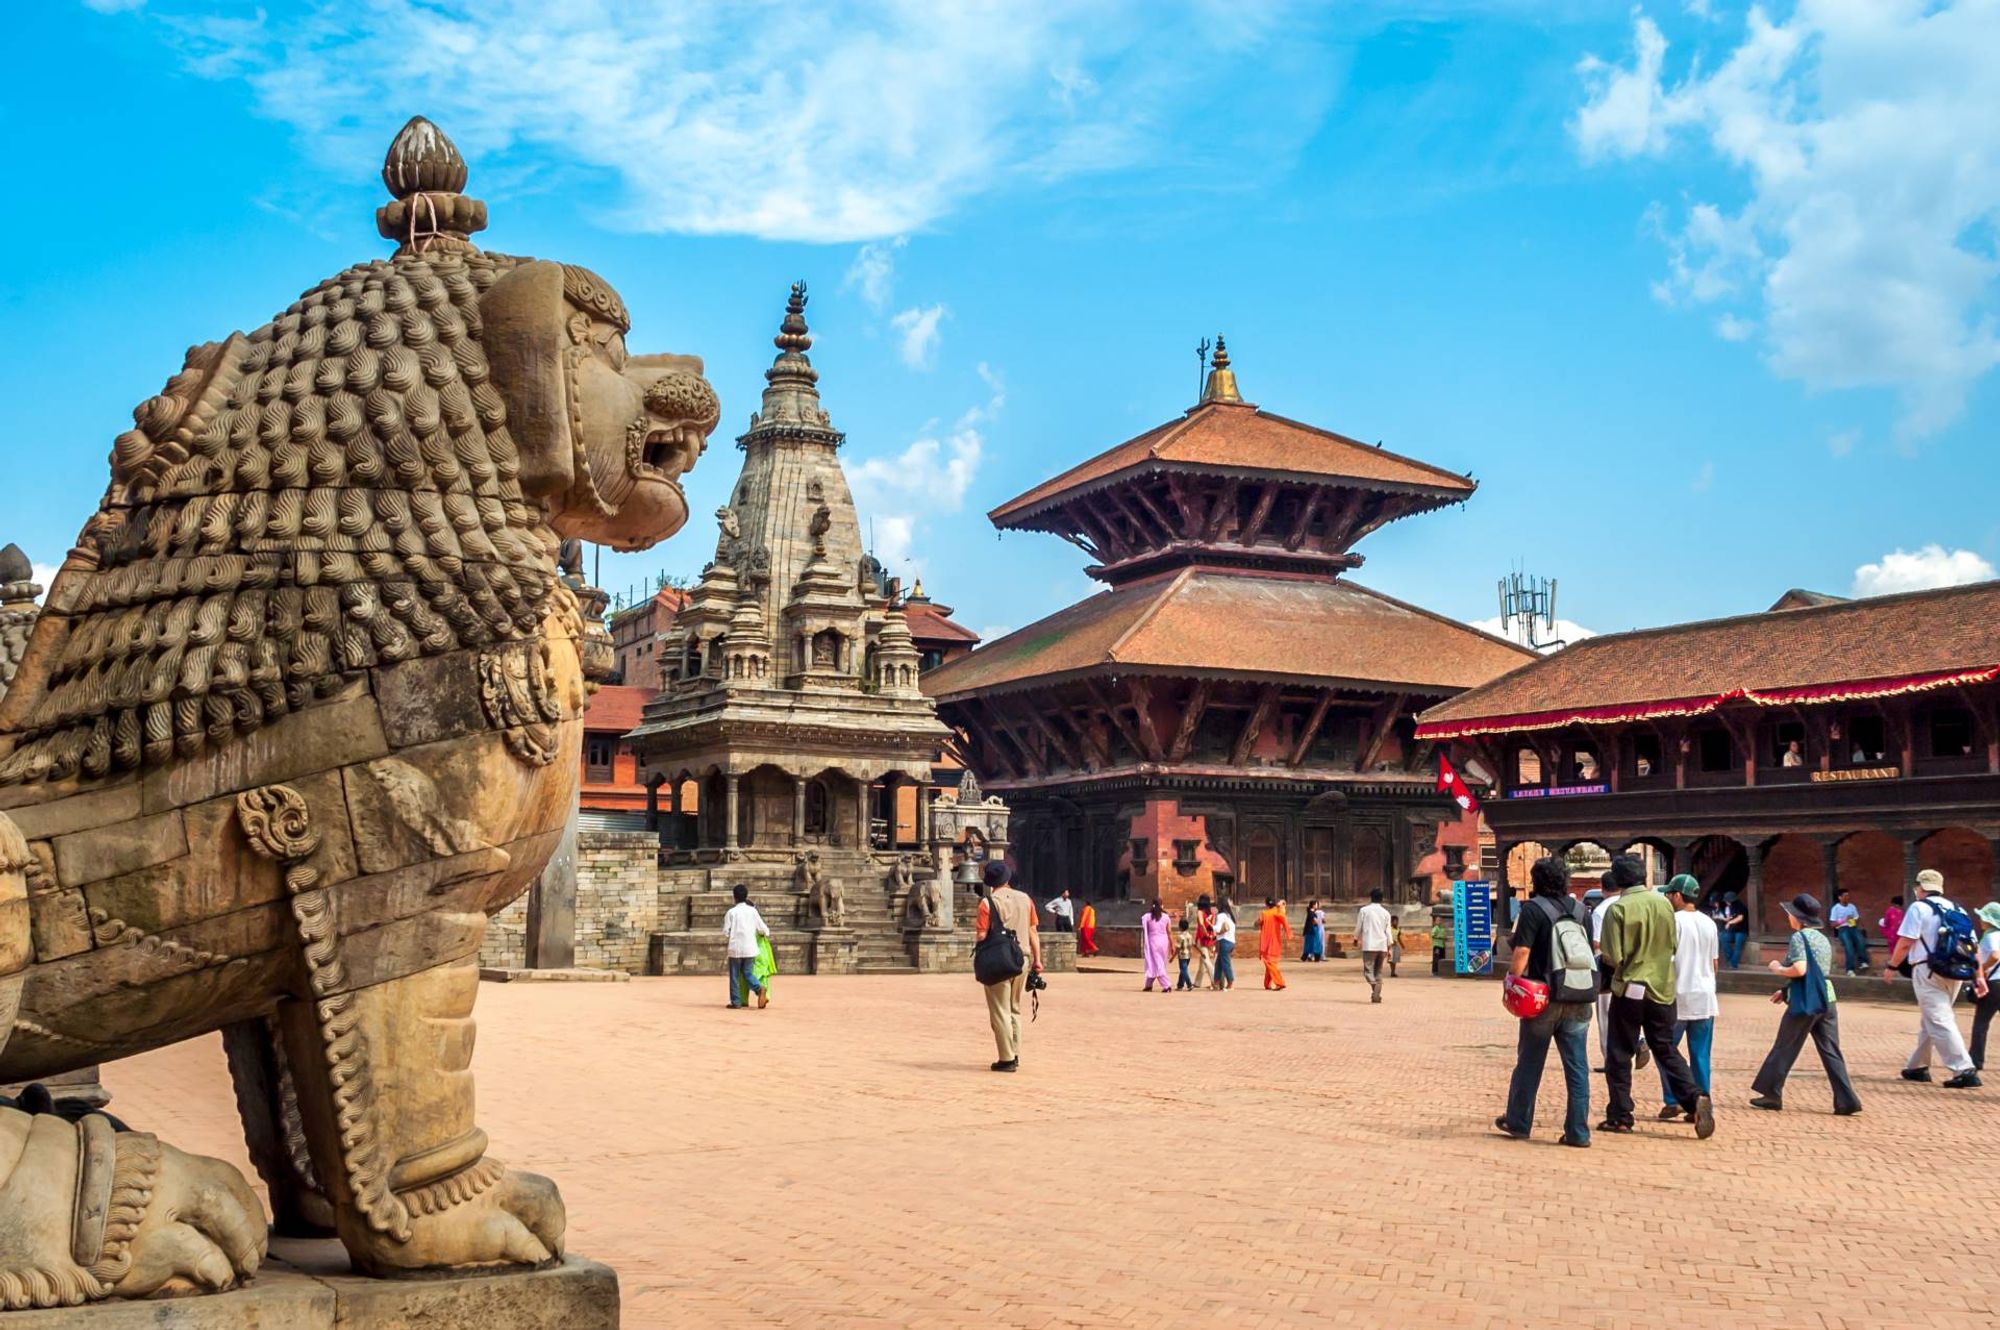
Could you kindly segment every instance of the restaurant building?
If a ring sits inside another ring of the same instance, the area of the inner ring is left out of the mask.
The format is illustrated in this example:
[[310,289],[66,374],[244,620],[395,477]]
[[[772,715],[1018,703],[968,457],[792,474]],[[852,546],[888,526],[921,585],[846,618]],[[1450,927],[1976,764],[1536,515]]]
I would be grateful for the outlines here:
[[1804,891],[1829,901],[1838,889],[1850,889],[1870,929],[1893,895],[1909,899],[1918,870],[1938,868],[1952,896],[1971,907],[2000,894],[2000,581],[1853,601],[1793,591],[1764,613],[1589,638],[1428,709],[1416,725],[1417,738],[1445,745],[1459,770],[1491,787],[1482,811],[1498,843],[1503,876],[1513,848],[1532,843],[1558,853],[1589,842],[1610,853],[1645,844],[1702,882],[1706,895],[1737,890],[1747,900],[1754,933],[1776,940],[1785,930],[1780,902]]

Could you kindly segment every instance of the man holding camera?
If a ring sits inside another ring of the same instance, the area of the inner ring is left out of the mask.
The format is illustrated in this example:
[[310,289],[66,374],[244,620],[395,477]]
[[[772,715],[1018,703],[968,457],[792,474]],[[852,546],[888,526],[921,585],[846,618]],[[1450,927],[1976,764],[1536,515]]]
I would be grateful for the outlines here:
[[988,892],[978,906],[975,937],[987,938],[996,910],[1000,926],[1024,942],[1027,965],[1022,972],[993,983],[983,984],[992,1031],[996,1040],[997,1058],[990,1070],[1011,1073],[1018,1069],[1021,1023],[1019,1017],[1022,997],[1031,976],[1041,974],[1042,956],[1035,905],[1027,895],[1011,885],[1012,869],[1006,862],[991,858],[984,866],[982,877]]

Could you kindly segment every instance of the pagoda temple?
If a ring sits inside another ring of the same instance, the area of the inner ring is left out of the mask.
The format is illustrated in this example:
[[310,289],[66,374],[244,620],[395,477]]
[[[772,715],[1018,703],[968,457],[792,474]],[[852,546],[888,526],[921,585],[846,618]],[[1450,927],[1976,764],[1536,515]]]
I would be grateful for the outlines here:
[[730,500],[719,512],[716,552],[660,643],[663,686],[627,736],[671,833],[661,849],[663,914],[680,924],[656,941],[660,970],[714,968],[715,928],[733,885],[746,884],[774,927],[794,924],[815,934],[805,964],[816,969],[887,968],[919,963],[901,929],[911,890],[935,881],[943,867],[930,845],[932,758],[949,733],[918,686],[920,657],[895,584],[863,547],[856,511],[837,455],[844,439],[821,405],[805,316],[806,289],[793,286],[758,412],[738,442],[745,459]]
[[1014,852],[1028,887],[1042,896],[1066,888],[1085,898],[1161,899],[1171,906],[1218,888],[1236,898],[1353,901],[1381,888],[1390,900],[1411,900],[1441,863],[1440,829],[1469,849],[1477,832],[1436,788],[1429,746],[1415,742],[1413,717],[1424,708],[1533,660],[1524,648],[1353,583],[1357,541],[1388,522],[1464,501],[1476,489],[1472,479],[1261,410],[1243,399],[1220,337],[1201,401],[1180,417],[1116,446],[991,511],[997,528],[1052,533],[1081,548],[1108,589],[941,666],[923,679],[983,783],[1012,807]]

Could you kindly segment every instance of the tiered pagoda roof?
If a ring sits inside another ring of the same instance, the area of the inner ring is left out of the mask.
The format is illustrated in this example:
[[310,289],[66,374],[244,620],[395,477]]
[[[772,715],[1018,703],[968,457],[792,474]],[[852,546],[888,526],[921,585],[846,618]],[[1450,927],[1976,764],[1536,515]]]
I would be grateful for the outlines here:
[[1281,680],[1440,698],[1490,680],[1534,657],[1514,644],[1339,578],[1362,561],[1353,544],[1388,521],[1462,501],[1477,487],[1468,477],[1264,411],[1243,400],[1220,338],[1202,401],[1179,418],[1127,441],[993,509],[989,518],[1002,529],[1045,531],[1066,538],[1099,560],[1090,572],[1112,588],[995,641],[927,676],[925,689],[940,700],[1029,688],[1095,673],[1127,672]]
[[1362,557],[1349,552],[1359,539],[1388,522],[1464,500],[1477,488],[1472,479],[1320,428],[1263,411],[1241,397],[1222,340],[1202,400],[1182,416],[1117,445],[990,511],[989,519],[1002,529],[1043,531],[1072,541],[1098,561],[1090,574],[1112,584],[1190,562],[1325,572],[1358,566]]

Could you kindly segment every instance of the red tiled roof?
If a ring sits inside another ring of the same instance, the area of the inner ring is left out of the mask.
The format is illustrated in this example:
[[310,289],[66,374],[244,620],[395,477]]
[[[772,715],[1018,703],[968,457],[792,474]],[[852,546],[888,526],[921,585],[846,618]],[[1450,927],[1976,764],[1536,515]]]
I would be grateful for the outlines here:
[[935,605],[919,602],[906,604],[905,615],[912,638],[919,642],[975,643],[980,640],[978,634],[966,628],[939,611]]
[[1358,685],[1447,694],[1485,682],[1532,657],[1519,646],[1341,579],[1190,568],[1106,590],[924,675],[924,691],[942,698],[1110,668],[1341,681]]
[[1468,478],[1329,431],[1260,410],[1247,404],[1203,403],[1178,420],[1163,424],[1088,460],[990,511],[989,519],[1001,526],[1070,491],[1091,488],[1119,475],[1165,464],[1253,472],[1311,480],[1351,480],[1360,485],[1427,491],[1451,499],[1466,497],[1477,487]]
[[1959,587],[1816,605],[1589,638],[1430,709],[1419,718],[1421,738],[1560,727],[1584,719],[1612,720],[1644,715],[1694,715],[1733,700],[1798,703],[1918,691],[2000,669],[2000,580]]
[[585,717],[585,729],[589,731],[625,733],[639,725],[644,705],[654,694],[652,690],[628,685],[603,685],[590,697]]

